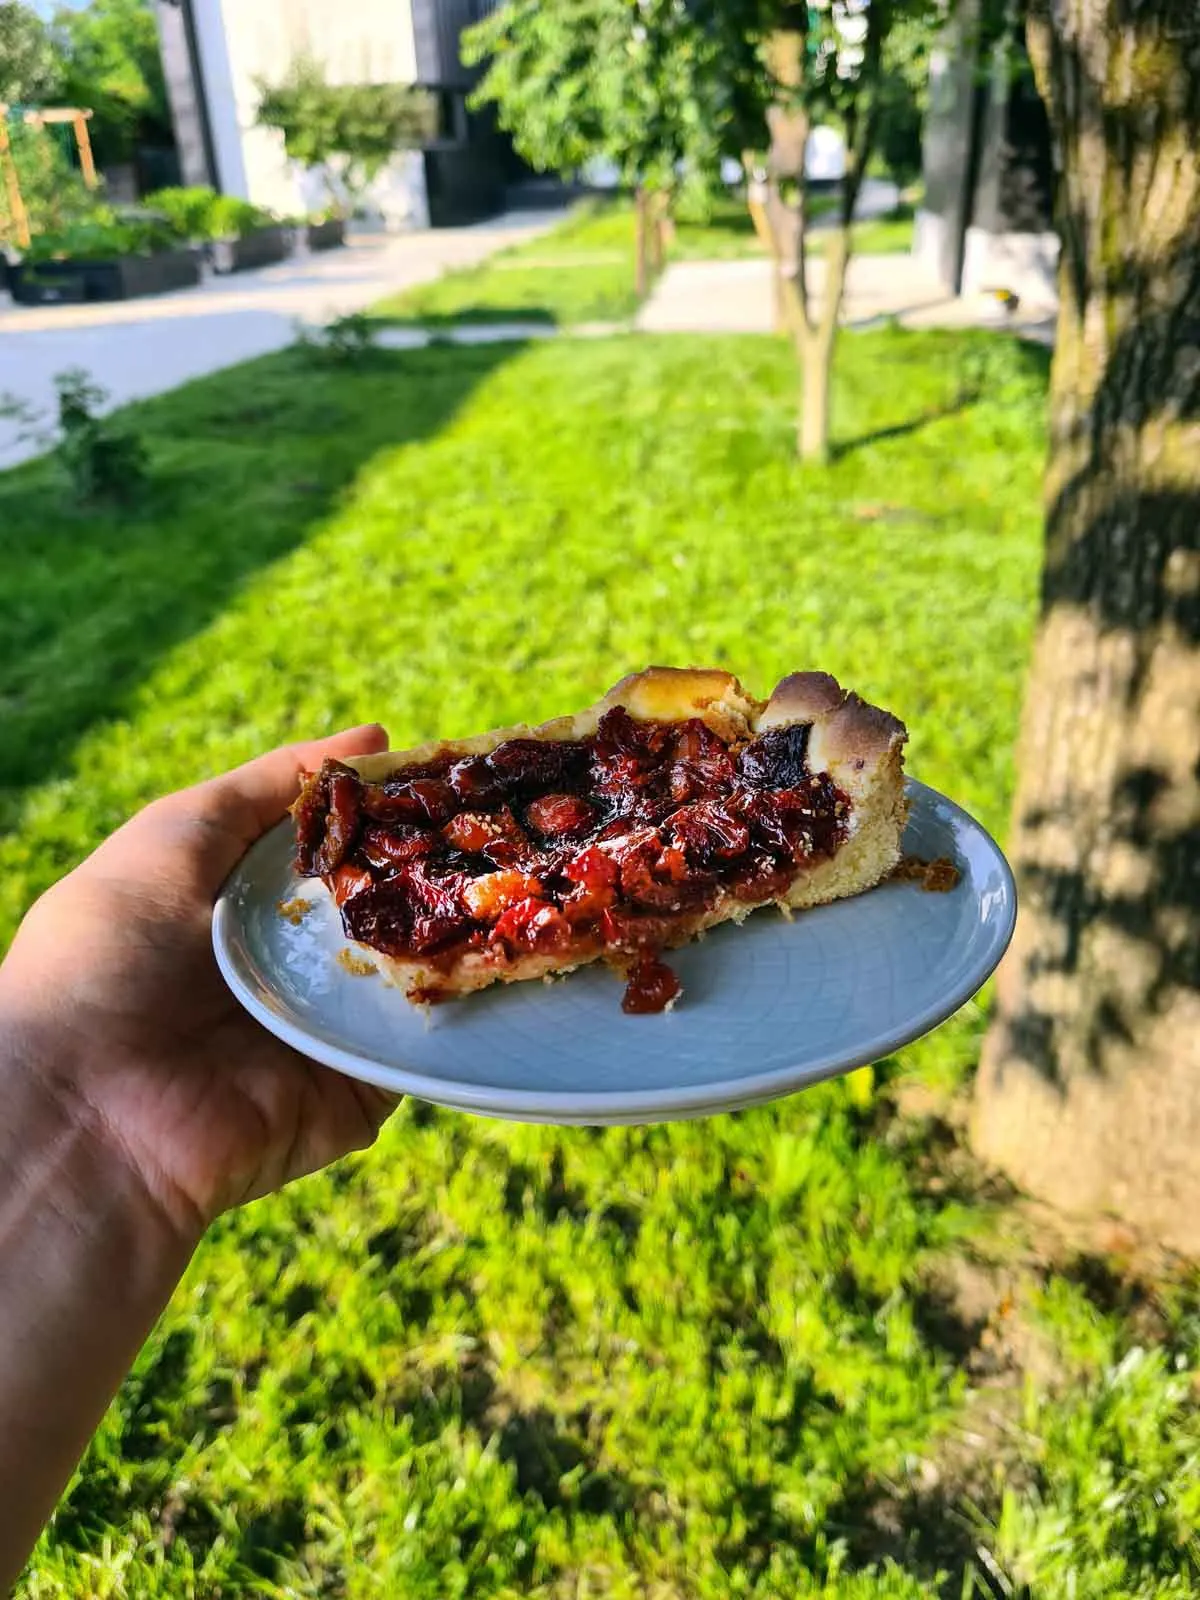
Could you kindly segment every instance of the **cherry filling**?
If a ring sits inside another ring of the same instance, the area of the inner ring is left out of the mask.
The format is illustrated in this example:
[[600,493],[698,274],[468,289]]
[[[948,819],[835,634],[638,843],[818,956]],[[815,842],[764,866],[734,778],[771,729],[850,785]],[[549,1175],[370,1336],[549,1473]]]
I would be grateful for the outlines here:
[[799,867],[833,854],[846,837],[850,800],[827,776],[809,771],[807,724],[771,730],[740,746],[729,746],[699,719],[668,723],[635,720],[620,706],[605,714],[594,736],[580,740],[509,739],[486,756],[446,757],[395,771],[384,782],[369,782],[335,761],[308,776],[294,808],[297,871],[324,879],[333,890],[348,937],[388,954],[447,970],[468,950],[502,963],[535,954],[589,956],[605,952],[628,972],[625,1011],[661,1011],[680,993],[678,981],[658,958],[661,950],[686,938],[723,894],[760,903],[783,895]]

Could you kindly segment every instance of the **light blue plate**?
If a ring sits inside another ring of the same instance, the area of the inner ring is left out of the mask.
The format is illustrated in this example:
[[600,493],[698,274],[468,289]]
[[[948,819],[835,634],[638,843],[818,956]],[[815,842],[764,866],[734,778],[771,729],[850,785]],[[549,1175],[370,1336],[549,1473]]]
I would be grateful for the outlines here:
[[[949,893],[929,893],[912,883],[891,883],[858,897],[785,919],[771,909],[758,912],[740,928],[724,926],[669,958],[685,989],[675,1010],[658,1016],[627,1016],[620,1010],[621,981],[602,966],[583,969],[558,982],[500,986],[422,1014],[376,976],[354,976],[334,959],[346,944],[332,902],[293,875],[291,824],[283,823],[256,844],[230,879],[214,911],[213,937],[218,963],[234,994],[259,1022],[307,1056],[376,1085],[464,1111],[528,1121],[568,1124],[636,1123],[706,1115],[776,1098],[882,1057],[933,1028],[966,1002],[996,967],[1013,933],[1017,898],[1008,864],[988,834],[959,807],[924,785],[910,781],[912,808],[904,849],[927,859],[948,855],[960,868],[961,882]],[[297,895],[315,904],[297,925],[280,916],[277,906]]]

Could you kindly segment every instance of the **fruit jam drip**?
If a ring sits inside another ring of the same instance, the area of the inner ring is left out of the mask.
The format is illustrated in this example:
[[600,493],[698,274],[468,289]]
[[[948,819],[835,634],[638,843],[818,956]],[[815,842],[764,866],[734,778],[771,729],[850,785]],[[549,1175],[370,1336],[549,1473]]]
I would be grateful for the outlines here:
[[784,895],[799,867],[832,855],[846,837],[850,801],[828,776],[808,770],[808,724],[772,730],[740,746],[729,746],[699,719],[671,722],[637,721],[619,706],[605,713],[594,736],[579,740],[508,739],[486,756],[442,756],[371,783],[333,760],[307,779],[294,809],[299,873],[324,878],[334,892],[347,936],[384,953],[446,970],[471,950],[502,962],[533,956],[579,958],[608,953],[628,968],[627,1011],[661,1010],[680,993],[677,979],[656,959],[662,949],[685,938],[724,893],[758,904]]

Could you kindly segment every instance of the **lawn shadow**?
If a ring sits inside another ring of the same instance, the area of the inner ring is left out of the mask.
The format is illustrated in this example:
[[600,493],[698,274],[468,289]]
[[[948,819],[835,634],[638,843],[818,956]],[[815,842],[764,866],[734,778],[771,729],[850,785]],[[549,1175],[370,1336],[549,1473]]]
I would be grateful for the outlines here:
[[[1048,385],[1052,352],[1043,345],[997,330],[944,330],[948,369],[947,398],[915,415],[878,426],[849,439],[832,441],[832,457],[838,461],[861,447],[911,436],[929,425],[962,415],[975,406],[1003,395],[1012,383],[1024,387],[1031,378],[1043,389]],[[906,329],[893,322],[898,350],[903,350],[906,339],[929,335]],[[902,382],[902,367],[893,377]]]
[[255,573],[304,544],[377,453],[435,436],[451,420],[470,394],[521,347],[513,343],[375,353],[359,365],[320,363],[295,348],[261,358],[124,409],[120,418],[143,437],[151,462],[151,482],[132,506],[82,509],[70,503],[50,458],[0,473],[0,557],[4,565],[4,597],[0,617],[0,714],[6,733],[0,764],[0,829],[13,826],[25,787],[49,781],[66,769],[77,745],[93,728],[126,713],[133,696],[165,654],[213,622]]
[[977,403],[981,397],[978,392],[965,392],[946,404],[926,411],[907,420],[873,429],[850,440],[834,441],[831,447],[834,460],[841,460],[859,448],[908,436],[932,424],[961,414]]
[[560,320],[551,307],[534,304],[507,306],[466,306],[457,311],[403,314],[378,313],[371,318],[377,328],[400,328],[429,331],[460,326],[500,325],[519,328],[523,325],[538,327],[557,327]]
[[499,1457],[513,1467],[518,1494],[536,1496],[548,1510],[567,1504],[594,1515],[620,1516],[634,1504],[636,1497],[633,1486],[622,1474],[603,1468],[595,1459],[581,1432],[574,1432],[544,1406],[512,1410],[495,1434]]

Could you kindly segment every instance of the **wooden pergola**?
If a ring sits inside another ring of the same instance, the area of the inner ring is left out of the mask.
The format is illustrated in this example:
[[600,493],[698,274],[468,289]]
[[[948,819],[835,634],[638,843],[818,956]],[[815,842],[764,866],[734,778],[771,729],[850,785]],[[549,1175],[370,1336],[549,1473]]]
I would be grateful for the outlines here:
[[[87,123],[93,114],[90,108],[64,107],[32,107],[19,111],[25,125],[40,130],[51,124],[70,124],[73,128],[82,177],[89,188],[95,188],[99,181],[95,165]],[[17,244],[26,249],[32,240],[8,130],[9,118],[13,108],[0,102],[0,165],[2,169],[7,208]]]

